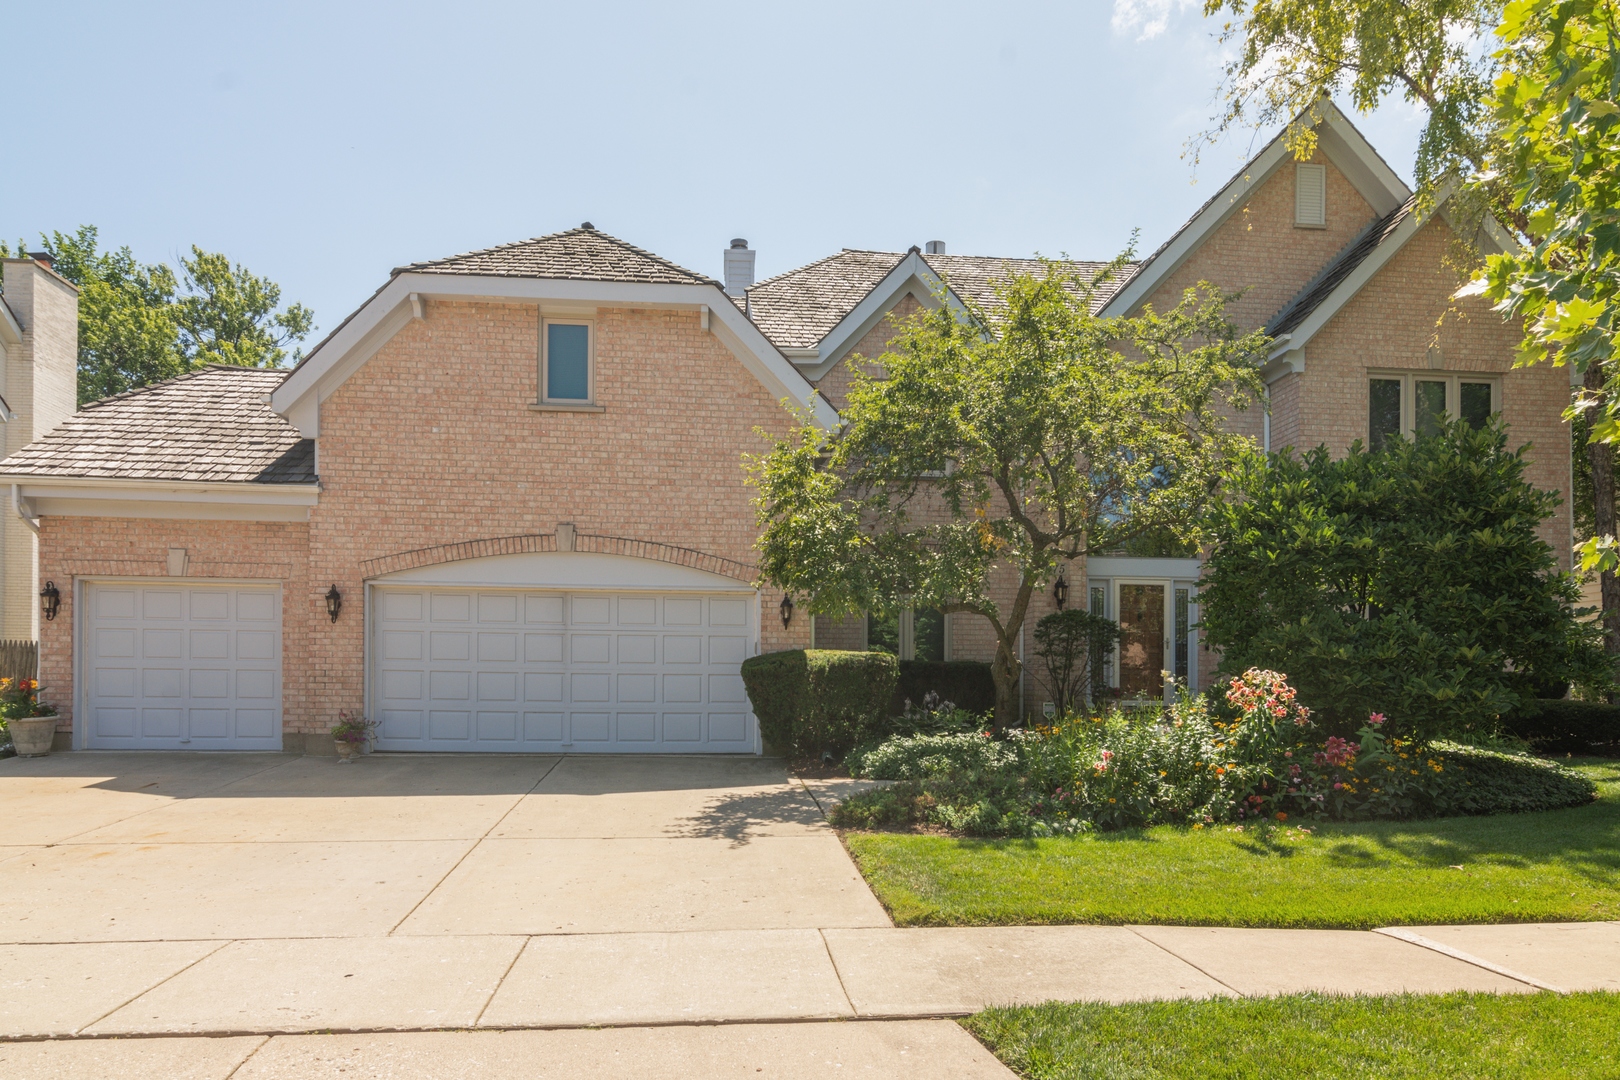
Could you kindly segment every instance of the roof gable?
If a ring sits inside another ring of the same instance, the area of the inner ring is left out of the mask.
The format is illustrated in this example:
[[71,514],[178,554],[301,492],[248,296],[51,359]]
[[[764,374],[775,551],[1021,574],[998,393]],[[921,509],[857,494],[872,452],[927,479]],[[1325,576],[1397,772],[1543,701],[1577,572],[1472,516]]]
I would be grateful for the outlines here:
[[[1135,269],[1103,306],[1103,315],[1125,315],[1139,309],[1151,295],[1268,180],[1292,158],[1280,132],[1190,217],[1188,221]],[[1316,127],[1319,148],[1382,219],[1408,200],[1413,194],[1341,111],[1326,98],[1316,106],[1321,115]]]
[[587,225],[578,228],[441,259],[415,263],[395,269],[393,273],[461,274],[660,284],[692,284],[720,286],[718,282]]

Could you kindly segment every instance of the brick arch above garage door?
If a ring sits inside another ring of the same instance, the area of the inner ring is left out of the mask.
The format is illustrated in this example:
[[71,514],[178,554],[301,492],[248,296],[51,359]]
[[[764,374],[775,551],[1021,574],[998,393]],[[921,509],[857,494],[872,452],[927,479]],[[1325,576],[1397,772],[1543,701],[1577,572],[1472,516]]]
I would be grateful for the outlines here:
[[[370,579],[418,568],[495,556],[560,551],[556,533],[536,533],[470,540],[403,551],[363,561],[360,565],[364,577]],[[645,559],[687,567],[752,584],[757,576],[757,567],[697,550],[653,541],[577,532],[572,551]]]

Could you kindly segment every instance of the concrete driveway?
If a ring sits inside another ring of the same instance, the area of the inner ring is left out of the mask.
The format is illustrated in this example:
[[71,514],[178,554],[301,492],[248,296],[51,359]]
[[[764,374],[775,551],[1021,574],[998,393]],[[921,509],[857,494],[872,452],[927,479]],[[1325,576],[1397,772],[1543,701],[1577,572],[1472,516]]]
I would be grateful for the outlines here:
[[349,767],[322,758],[259,755],[79,753],[0,763],[0,943],[53,943],[458,935],[521,935],[886,926],[890,924],[808,792],[771,759],[708,757],[370,756]]

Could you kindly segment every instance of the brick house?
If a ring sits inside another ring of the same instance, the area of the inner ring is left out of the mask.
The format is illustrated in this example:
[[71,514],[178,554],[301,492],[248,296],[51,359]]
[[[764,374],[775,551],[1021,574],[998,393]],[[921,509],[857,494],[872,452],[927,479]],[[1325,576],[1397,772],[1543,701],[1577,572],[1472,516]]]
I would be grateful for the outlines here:
[[[989,636],[976,617],[907,611],[892,621],[808,619],[753,583],[754,514],[740,459],[792,422],[784,400],[834,426],[852,366],[880,355],[896,320],[931,304],[991,299],[994,278],[1031,261],[949,255],[939,241],[904,253],[847,250],[755,285],[752,251],[740,240],[724,253],[725,283],[680,267],[590,227],[398,270],[291,372],[212,368],[90,405],[0,466],[40,528],[40,575],[62,586],[61,612],[42,626],[42,675],[63,711],[60,746],[121,748],[319,749],[340,708],[378,720],[378,747],[397,750],[759,752],[760,741],[737,670],[747,654],[789,647],[886,645],[907,657],[987,659]],[[1517,332],[1474,301],[1453,304],[1446,203],[1419,217],[1406,189],[1342,115],[1329,108],[1314,161],[1296,164],[1275,141],[1098,302],[1106,315],[1164,305],[1201,278],[1248,290],[1234,316],[1272,331],[1271,409],[1236,418],[1259,443],[1331,446],[1424,428],[1437,415],[1502,415],[1534,446],[1534,480],[1569,495],[1568,376],[1555,368],[1511,369]],[[1161,692],[1160,668],[1206,679],[1212,661],[1196,641],[1196,560],[1098,556],[1068,570],[1072,597],[1121,620],[1129,635],[1109,677],[1132,695]],[[1568,510],[1548,526],[1548,538],[1568,560]],[[1038,711],[1039,687],[1028,682],[1025,706]],[[1053,609],[1043,594],[1031,618]]]

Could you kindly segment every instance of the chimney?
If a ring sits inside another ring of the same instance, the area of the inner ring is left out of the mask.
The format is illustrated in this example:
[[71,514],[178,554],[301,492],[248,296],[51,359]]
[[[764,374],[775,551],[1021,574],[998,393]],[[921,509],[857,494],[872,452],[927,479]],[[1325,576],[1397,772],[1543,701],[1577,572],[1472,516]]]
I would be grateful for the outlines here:
[[932,255],[936,254],[941,255],[946,254],[946,243],[942,240],[928,240],[925,245],[925,253]]
[[27,257],[41,264],[48,269],[54,269],[54,261],[52,255],[47,252],[28,252]]
[[731,241],[730,246],[724,253],[724,276],[725,292],[731,296],[742,296],[754,282],[756,252],[748,247],[747,239],[737,238]]

